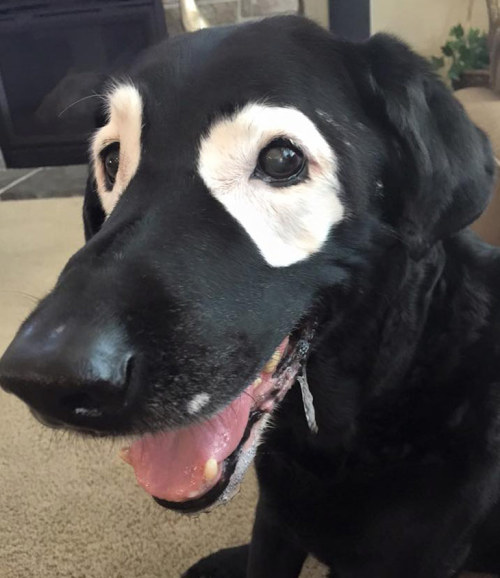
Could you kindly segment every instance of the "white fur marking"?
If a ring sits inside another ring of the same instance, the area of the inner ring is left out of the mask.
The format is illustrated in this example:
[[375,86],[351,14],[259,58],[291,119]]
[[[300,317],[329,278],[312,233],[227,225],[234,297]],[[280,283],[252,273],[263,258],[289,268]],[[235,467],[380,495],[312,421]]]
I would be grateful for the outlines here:
[[197,413],[208,403],[210,399],[210,395],[206,393],[201,393],[196,395],[189,401],[187,405],[187,409],[188,413],[193,414]]
[[[91,146],[91,151],[98,193],[104,210],[107,216],[111,213],[123,192],[135,174],[139,165],[141,152],[142,104],[142,99],[137,89],[132,84],[122,84],[115,87],[108,96],[108,123],[95,134]],[[99,154],[105,147],[114,142],[120,142],[119,168],[112,191],[108,191],[105,186],[104,168]]]
[[[344,208],[339,198],[341,188],[338,177],[338,164],[336,155],[310,119],[297,109],[256,104],[249,104],[233,115],[217,121],[201,141],[198,165],[198,171],[213,196],[221,202],[232,216],[237,219],[253,240],[268,263],[276,267],[290,265],[305,258],[318,251],[325,241],[333,225],[341,220],[344,215]],[[309,163],[307,180],[289,187],[275,188],[256,178],[252,177],[260,151],[272,140],[281,137],[287,138],[304,151]]]

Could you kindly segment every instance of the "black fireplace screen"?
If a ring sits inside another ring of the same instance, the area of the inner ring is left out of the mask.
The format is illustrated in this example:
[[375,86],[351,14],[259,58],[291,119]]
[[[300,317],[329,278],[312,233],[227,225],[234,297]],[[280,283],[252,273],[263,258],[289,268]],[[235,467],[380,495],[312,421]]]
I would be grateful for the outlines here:
[[163,38],[167,34],[161,0],[28,0],[2,0],[0,7],[0,147],[8,167],[51,166],[86,162],[89,136],[93,128],[97,100],[93,95],[98,94],[104,80],[112,74],[117,74],[136,58],[141,51]]

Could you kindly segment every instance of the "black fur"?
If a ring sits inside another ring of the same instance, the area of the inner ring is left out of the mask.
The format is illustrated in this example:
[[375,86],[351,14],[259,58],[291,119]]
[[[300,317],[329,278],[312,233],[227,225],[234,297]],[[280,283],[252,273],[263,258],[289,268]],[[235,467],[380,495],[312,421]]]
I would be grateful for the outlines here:
[[85,239],[88,240],[97,233],[102,226],[105,220],[105,213],[102,207],[97,193],[95,180],[92,175],[88,176],[84,199],[83,210],[83,219]]
[[[70,260],[53,291],[24,325],[0,366],[3,384],[26,399],[37,411],[71,427],[114,433],[154,431],[191,422],[183,409],[186,400],[210,386],[212,399],[205,416],[223,407],[243,390],[283,337],[313,313],[320,323],[306,370],[315,402],[319,434],[313,435],[306,425],[299,388],[293,387],[278,410],[256,460],[261,494],[251,546],[214,554],[186,573],[191,578],[296,578],[308,552],[327,564],[335,578],[447,578],[464,568],[500,573],[500,343],[500,254],[465,229],[485,208],[492,188],[494,165],[489,143],[422,59],[393,37],[379,35],[360,45],[339,41],[305,19],[279,18],[246,25],[205,31],[158,46],[130,74],[144,100],[143,156],[137,175],[106,222],[90,178],[85,203],[86,246]],[[269,268],[243,230],[208,193],[196,173],[195,155],[200,136],[215,118],[251,101],[294,106],[311,118],[339,156],[342,199],[349,216],[334,228],[322,249],[312,257],[286,268]],[[26,344],[64,322],[79,338],[101,331],[114,354],[104,363],[109,371],[118,351],[134,357],[131,378],[135,394],[125,414],[103,413],[96,419],[68,416],[67,409],[54,402],[62,380],[85,388],[93,378],[79,365],[83,354],[63,340],[59,347],[40,354]],[[59,379],[47,377],[56,365]],[[21,341],[26,352],[15,355]]]

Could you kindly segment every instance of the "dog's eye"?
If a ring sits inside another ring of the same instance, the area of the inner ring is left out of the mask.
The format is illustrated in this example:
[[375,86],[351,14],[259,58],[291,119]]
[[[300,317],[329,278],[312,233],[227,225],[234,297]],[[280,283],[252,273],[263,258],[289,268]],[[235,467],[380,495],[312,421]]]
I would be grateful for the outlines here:
[[119,166],[119,158],[120,146],[118,142],[114,142],[102,150],[100,154],[104,169],[106,184],[106,189],[111,190],[115,182]]
[[255,171],[255,176],[275,186],[285,186],[293,184],[301,180],[305,174],[307,165],[305,156],[302,151],[289,141],[285,139],[276,139],[266,146],[259,154],[257,167]]

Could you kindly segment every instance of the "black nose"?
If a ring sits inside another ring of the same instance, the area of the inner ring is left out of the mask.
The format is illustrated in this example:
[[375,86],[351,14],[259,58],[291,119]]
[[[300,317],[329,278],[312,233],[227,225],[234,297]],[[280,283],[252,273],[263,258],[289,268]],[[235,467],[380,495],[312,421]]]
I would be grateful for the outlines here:
[[22,327],[0,361],[0,383],[6,391],[13,393],[25,401],[45,423],[65,425],[95,431],[116,431],[121,428],[131,401],[130,375],[132,370],[133,355],[123,331],[110,322],[103,325],[98,321],[56,317],[40,313],[27,321]]

